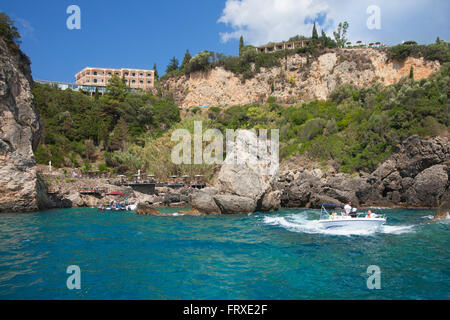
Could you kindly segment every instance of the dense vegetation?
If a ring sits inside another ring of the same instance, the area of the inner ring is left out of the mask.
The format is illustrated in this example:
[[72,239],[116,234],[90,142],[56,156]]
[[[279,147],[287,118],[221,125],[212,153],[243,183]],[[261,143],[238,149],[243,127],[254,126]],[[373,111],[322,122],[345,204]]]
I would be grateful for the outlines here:
[[169,129],[172,125],[180,120],[179,111],[172,101],[156,97],[148,93],[142,92],[128,93],[124,80],[113,76],[110,82],[107,93],[103,96],[96,96],[92,98],[83,93],[69,90],[61,90],[55,87],[37,84],[33,89],[37,108],[40,114],[43,130],[41,143],[36,152],[36,159],[38,163],[47,163],[50,159],[55,166],[79,166],[102,158],[101,153],[105,151],[107,156],[110,152],[127,150],[129,143],[143,144],[145,139],[149,137],[157,137]]
[[428,45],[419,45],[413,41],[408,41],[402,44],[397,45],[389,48],[388,53],[390,58],[393,59],[402,61],[411,56],[416,57],[423,57],[428,60],[432,61],[437,60],[442,64],[443,63],[450,62],[450,43],[437,38],[436,42],[432,44]]

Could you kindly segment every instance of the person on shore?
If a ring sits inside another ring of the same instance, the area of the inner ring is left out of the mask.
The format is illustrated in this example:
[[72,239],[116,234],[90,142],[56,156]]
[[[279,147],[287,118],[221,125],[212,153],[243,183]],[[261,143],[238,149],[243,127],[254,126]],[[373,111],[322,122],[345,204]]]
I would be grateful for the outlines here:
[[344,207],[344,214],[345,216],[349,216],[351,214],[352,210],[352,204],[350,200]]

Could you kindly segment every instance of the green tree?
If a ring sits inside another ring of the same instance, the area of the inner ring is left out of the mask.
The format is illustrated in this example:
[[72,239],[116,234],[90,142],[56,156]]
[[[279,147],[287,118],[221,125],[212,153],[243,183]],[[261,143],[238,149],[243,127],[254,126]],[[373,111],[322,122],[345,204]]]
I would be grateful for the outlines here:
[[167,73],[178,70],[179,66],[179,61],[174,56],[170,61],[166,69],[166,73]]
[[348,39],[346,38],[349,25],[348,22],[345,21],[344,23],[339,23],[338,28],[337,30],[333,32],[334,37],[336,42],[339,47],[344,47],[344,46]]
[[9,42],[18,45],[20,44],[20,39],[21,37],[19,33],[17,28],[14,25],[14,21],[10,19],[10,18],[6,13],[2,12],[0,12],[0,36],[2,36]]
[[122,102],[124,101],[127,95],[127,87],[125,79],[120,77],[116,75],[113,75],[110,80],[107,86],[107,91],[104,98],[118,100],[116,101]]
[[94,99],[97,100],[98,100],[100,95],[99,94],[98,87],[96,87],[94,95]]
[[197,71],[206,71],[210,70],[215,58],[215,56],[214,52],[204,51],[202,51],[193,57],[190,62],[186,70],[189,73]]
[[414,80],[414,71],[413,66],[411,66],[410,71],[409,78],[413,80]]
[[157,81],[159,80],[159,76],[156,63],[154,63],[153,67],[155,80]]
[[239,56],[241,55],[241,51],[244,46],[244,40],[242,34],[239,41]]
[[110,138],[110,149],[114,151],[119,150],[124,151],[127,149],[130,138],[130,137],[127,124],[123,117],[121,117],[116,125]]
[[316,22],[314,22],[312,34],[312,38],[313,40],[317,40],[319,39],[317,30],[316,26]]
[[181,65],[180,70],[183,70],[184,71],[187,67],[192,58],[192,57],[188,49],[187,49],[185,54]]

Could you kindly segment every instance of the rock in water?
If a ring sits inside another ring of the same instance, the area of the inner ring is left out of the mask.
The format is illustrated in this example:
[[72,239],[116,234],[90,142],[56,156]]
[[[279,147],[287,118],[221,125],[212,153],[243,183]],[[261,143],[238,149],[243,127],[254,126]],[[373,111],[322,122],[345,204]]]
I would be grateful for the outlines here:
[[32,80],[29,60],[21,51],[6,43],[4,39],[0,36],[0,212],[15,212],[34,211],[44,206],[46,195],[42,189],[44,186],[38,180],[33,150],[37,146],[40,135],[40,127],[38,115],[34,107],[34,101],[31,89]]
[[161,214],[158,209],[154,206],[148,203],[140,202],[137,206],[136,210],[136,214],[141,215],[161,215]]
[[249,213],[254,212],[256,208],[256,204],[254,199],[250,198],[233,195],[217,195],[213,198],[220,209],[222,214],[230,214]]
[[440,205],[436,213],[435,217],[436,219],[447,218],[450,216],[450,189],[447,189],[445,193],[442,196],[440,200]]
[[270,211],[277,210],[280,206],[280,193],[274,187],[277,180],[278,168],[278,155],[277,144],[271,144],[275,137],[265,140],[257,136],[255,132],[251,130],[238,130],[236,134],[236,140],[234,146],[231,150],[227,150],[227,156],[218,175],[218,184],[213,188],[206,188],[195,193],[192,197],[192,203],[193,207],[206,214],[215,213],[229,214],[238,213],[250,213],[256,211]]
[[218,189],[210,187],[200,190],[196,190],[192,196],[192,206],[199,211],[208,214],[220,214],[221,212],[219,208],[212,197],[218,193]]

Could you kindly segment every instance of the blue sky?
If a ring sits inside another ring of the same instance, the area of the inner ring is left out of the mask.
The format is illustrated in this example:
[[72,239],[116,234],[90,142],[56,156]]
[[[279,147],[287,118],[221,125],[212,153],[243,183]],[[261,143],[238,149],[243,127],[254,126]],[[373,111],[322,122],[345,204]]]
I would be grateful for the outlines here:
[[[270,41],[282,41],[296,34],[310,35],[311,24],[315,20],[331,36],[338,22],[346,20],[350,22],[349,37],[351,41],[381,41],[390,45],[412,39],[422,43],[432,43],[437,36],[450,41],[450,25],[448,19],[450,1],[446,0],[284,0],[203,0],[187,1],[179,0],[153,1],[60,0],[41,0],[37,1],[23,0],[7,1],[3,0],[0,9],[12,17],[22,35],[22,48],[31,59],[34,79],[74,82],[74,74],[86,66],[119,68],[124,67],[150,69],[157,62],[159,74],[163,74],[170,58],[175,56],[181,61],[187,48],[193,54],[206,50],[236,55],[239,35],[243,34],[246,42],[257,45]],[[66,21],[69,16],[66,12],[67,7],[74,4],[81,8],[81,30],[67,30]],[[369,30],[366,26],[366,21],[369,16],[366,12],[367,7],[374,4],[381,9],[381,30]]]

